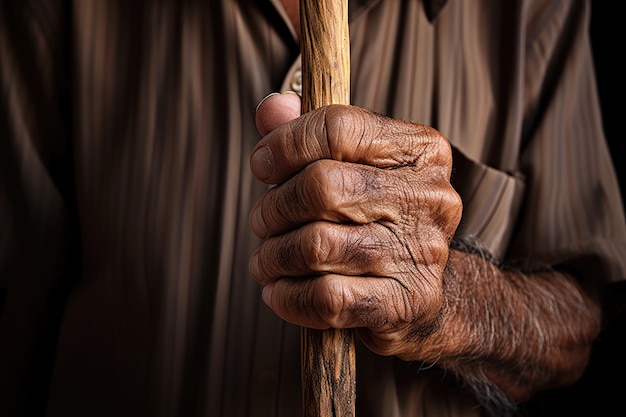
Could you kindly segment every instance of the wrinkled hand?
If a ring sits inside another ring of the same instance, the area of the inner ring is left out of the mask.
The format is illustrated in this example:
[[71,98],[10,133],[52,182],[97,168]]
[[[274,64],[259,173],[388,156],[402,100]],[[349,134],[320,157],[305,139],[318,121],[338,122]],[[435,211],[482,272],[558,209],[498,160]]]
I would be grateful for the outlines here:
[[449,183],[452,162],[450,144],[440,133],[430,127],[392,119],[357,107],[334,105],[312,111],[300,117],[300,98],[293,94],[280,94],[267,97],[257,108],[257,128],[264,137],[258,143],[251,158],[251,169],[258,179],[268,184],[278,184],[261,197],[250,213],[250,225],[255,234],[265,240],[250,260],[250,272],[263,287],[263,300],[280,317],[294,324],[312,328],[359,328],[359,334],[367,347],[380,354],[408,357],[414,348],[408,346],[436,328],[444,305],[442,278],[449,251],[449,243],[460,220],[462,208],[460,199]]

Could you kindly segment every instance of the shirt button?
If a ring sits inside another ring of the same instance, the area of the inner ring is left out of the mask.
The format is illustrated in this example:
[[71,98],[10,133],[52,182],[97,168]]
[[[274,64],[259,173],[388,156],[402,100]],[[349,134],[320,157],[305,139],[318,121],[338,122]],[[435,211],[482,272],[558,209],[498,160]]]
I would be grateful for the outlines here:
[[302,91],[302,73],[301,69],[298,69],[294,71],[290,85],[292,90],[300,95],[301,95]]

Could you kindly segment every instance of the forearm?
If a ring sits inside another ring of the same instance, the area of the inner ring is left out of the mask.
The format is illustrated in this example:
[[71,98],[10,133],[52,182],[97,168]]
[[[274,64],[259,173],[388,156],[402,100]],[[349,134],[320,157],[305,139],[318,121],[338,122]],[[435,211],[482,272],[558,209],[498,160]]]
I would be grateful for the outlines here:
[[580,288],[572,278],[557,272],[543,272],[532,274],[501,270],[479,255],[451,250],[444,286],[447,306],[444,310],[440,328],[428,337],[438,351],[435,363],[474,384],[483,385],[493,383],[515,401],[523,401],[539,390],[570,384],[577,380],[585,369],[592,344],[599,331],[601,316],[599,308]]

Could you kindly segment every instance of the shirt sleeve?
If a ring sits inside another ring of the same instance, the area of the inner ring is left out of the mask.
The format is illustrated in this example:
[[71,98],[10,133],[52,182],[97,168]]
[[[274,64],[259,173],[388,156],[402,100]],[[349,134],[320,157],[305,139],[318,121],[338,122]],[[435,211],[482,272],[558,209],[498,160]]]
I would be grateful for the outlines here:
[[603,284],[624,280],[626,273],[626,228],[620,191],[603,130],[588,31],[590,4],[584,1],[570,2],[552,2],[550,6],[536,12],[529,10],[526,50],[525,73],[526,104],[521,154],[520,169],[525,179],[525,190],[518,220],[507,259],[511,260],[520,259],[535,261],[538,268],[545,265],[570,271],[585,282]]

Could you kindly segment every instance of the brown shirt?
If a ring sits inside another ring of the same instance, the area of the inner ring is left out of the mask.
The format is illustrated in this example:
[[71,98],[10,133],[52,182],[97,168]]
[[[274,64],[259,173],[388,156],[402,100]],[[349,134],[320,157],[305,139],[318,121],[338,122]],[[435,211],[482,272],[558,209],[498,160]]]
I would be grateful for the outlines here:
[[[48,416],[292,416],[300,414],[299,329],[276,318],[260,301],[259,286],[248,274],[247,259],[259,243],[248,227],[248,210],[265,189],[249,172],[248,157],[259,136],[253,122],[255,105],[269,92],[298,88],[298,43],[279,0],[100,1],[17,0],[0,2],[0,342],[0,415],[37,411]],[[436,1],[351,0],[352,103],[400,118],[436,126],[455,148],[454,185],[463,198],[465,213],[458,232],[476,235],[500,261],[567,268],[586,281],[599,285],[625,279],[626,231],[619,192],[603,135],[587,33],[590,3],[583,1],[513,0],[449,0],[437,14]],[[376,356],[358,346],[357,416],[476,416],[475,402],[449,376],[395,359]]]

